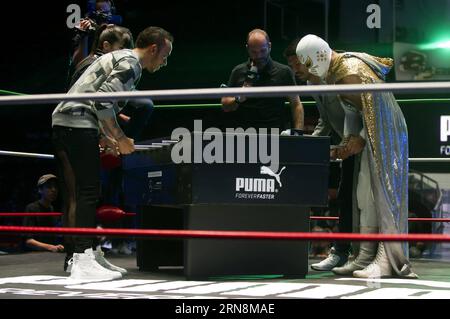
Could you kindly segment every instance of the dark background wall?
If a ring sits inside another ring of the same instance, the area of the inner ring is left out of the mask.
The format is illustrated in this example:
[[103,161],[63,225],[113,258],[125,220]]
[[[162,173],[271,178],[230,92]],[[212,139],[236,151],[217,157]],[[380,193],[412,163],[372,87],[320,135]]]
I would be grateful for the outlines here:
[[[274,45],[273,58],[282,59],[282,50],[292,38],[308,33],[323,33],[323,4],[319,1],[273,1],[284,5],[284,22],[282,27],[281,9],[274,5],[260,0],[236,1],[147,1],[115,0],[117,11],[123,18],[123,25],[129,27],[135,36],[144,28],[151,25],[161,26],[170,31],[175,37],[174,49],[167,68],[154,76],[145,75],[141,86],[149,88],[214,87],[227,80],[231,67],[246,58],[245,44],[246,34],[252,29],[257,27],[262,28],[266,25]],[[1,63],[2,88],[28,93],[51,92],[62,92],[66,89],[63,85],[68,55],[70,32],[66,26],[66,8],[69,3],[77,3],[77,1],[48,1],[18,2],[8,12],[16,12],[1,22],[3,42],[6,49],[7,63]],[[264,19],[264,7],[267,7],[267,20]],[[81,6],[85,8],[85,1],[78,1]],[[8,46],[12,50],[9,54]]]
[[[289,0],[169,1],[116,0],[117,13],[123,17],[123,25],[129,27],[135,36],[144,28],[150,25],[162,26],[174,34],[175,42],[173,54],[170,58],[168,67],[154,75],[145,74],[141,84],[142,88],[180,88],[215,87],[227,80],[231,68],[246,58],[245,41],[246,35],[253,27],[266,28],[272,40],[273,46],[272,56],[283,62],[282,52],[291,39],[311,33],[327,38],[332,47],[338,49],[367,51],[372,54],[392,56],[392,40],[416,43],[426,42],[443,34],[448,36],[450,0],[429,1],[419,0]],[[0,65],[0,89],[29,93],[64,92],[71,32],[66,25],[66,6],[71,3],[79,3],[82,8],[86,7],[87,0],[60,0],[56,1],[10,1],[0,20],[2,47]],[[370,29],[365,25],[368,14],[365,10],[369,4],[378,4],[381,8],[381,29]]]

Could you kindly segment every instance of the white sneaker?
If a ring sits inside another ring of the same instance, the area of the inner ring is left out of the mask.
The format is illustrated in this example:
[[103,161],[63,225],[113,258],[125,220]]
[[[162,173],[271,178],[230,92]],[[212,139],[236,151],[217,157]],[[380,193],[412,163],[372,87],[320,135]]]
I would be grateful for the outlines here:
[[335,268],[341,258],[336,254],[329,254],[327,258],[318,263],[312,264],[311,263],[311,267],[313,270],[320,271],[331,271],[331,269]]
[[312,264],[311,267],[313,270],[320,271],[331,271],[333,268],[338,267],[344,265],[347,261],[347,256],[337,254],[335,249],[333,247],[327,258],[318,263]]
[[107,269],[112,271],[119,272],[123,275],[127,274],[127,270],[123,268],[116,266],[112,264],[107,260],[106,260],[104,256],[104,252],[102,251],[100,246],[98,246],[94,252],[95,260],[103,267]]
[[103,267],[96,261],[94,253],[91,247],[90,249],[86,249],[84,253],[73,253],[73,262],[71,270],[70,278],[80,280],[111,280],[118,279],[122,278],[122,274],[117,271],[112,271]]

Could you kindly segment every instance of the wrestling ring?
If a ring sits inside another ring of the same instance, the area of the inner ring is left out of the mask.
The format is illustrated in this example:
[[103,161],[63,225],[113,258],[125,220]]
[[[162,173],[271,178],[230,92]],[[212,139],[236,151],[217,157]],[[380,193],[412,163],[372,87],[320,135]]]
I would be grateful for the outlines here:
[[[10,255],[0,256],[0,298],[15,298],[22,295],[31,298],[47,297],[60,299],[69,298],[147,299],[172,298],[176,299],[209,298],[261,298],[290,299],[294,298],[383,299],[450,299],[450,264],[444,261],[426,260],[411,261],[420,279],[374,278],[368,279],[337,277],[330,272],[309,271],[305,278],[291,278],[278,274],[266,274],[210,275],[200,280],[186,280],[182,273],[183,265],[167,266],[164,273],[142,272],[136,268],[134,257],[112,257],[112,261],[130,270],[129,274],[120,280],[102,282],[70,279],[61,269],[61,255],[49,253],[32,253],[23,255]],[[96,236],[135,238],[157,241],[184,241],[191,240],[283,242],[338,241],[435,242],[450,243],[450,234],[368,234],[259,231],[246,231],[203,229],[153,229],[34,227],[10,226],[0,226],[0,234],[30,234]],[[145,98],[156,100],[213,99],[225,96],[276,97],[294,94],[301,95],[373,92],[412,93],[449,93],[450,82],[431,82],[427,83],[405,83],[362,85],[334,85],[282,87],[172,90],[84,94],[51,94],[0,96],[0,105],[29,105],[67,101],[81,101],[85,100],[104,101]],[[55,157],[51,154],[19,152],[11,150],[0,150],[0,156],[32,158],[46,160],[51,160]],[[127,213],[117,208],[111,208],[107,213],[110,219],[118,220],[129,217],[136,217],[136,213]],[[450,218],[409,218],[409,222],[449,223]],[[411,162],[450,162],[450,158],[409,158]],[[0,212],[0,217],[24,217],[32,214],[17,212]],[[338,221],[340,217],[309,216],[310,221],[327,220]],[[61,217],[61,212],[47,213],[33,213],[34,216]],[[147,152],[153,146],[136,144],[136,152]]]

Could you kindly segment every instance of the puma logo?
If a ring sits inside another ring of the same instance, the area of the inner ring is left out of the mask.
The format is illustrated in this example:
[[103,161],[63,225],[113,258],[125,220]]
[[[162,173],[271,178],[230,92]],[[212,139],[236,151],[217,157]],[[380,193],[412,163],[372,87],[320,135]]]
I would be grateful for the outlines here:
[[266,166],[262,166],[260,172],[263,175],[268,175],[275,178],[278,183],[281,188],[282,186],[282,182],[281,184],[280,176],[283,171],[286,167],[282,167],[278,174],[274,173],[270,168]]

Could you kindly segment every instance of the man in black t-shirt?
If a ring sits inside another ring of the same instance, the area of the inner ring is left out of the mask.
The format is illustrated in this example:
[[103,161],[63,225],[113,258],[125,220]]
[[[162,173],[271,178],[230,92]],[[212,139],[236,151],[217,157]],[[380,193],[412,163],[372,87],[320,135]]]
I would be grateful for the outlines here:
[[[246,98],[243,96],[221,98],[222,107],[225,112],[236,111],[237,122],[235,126],[246,128],[252,127],[257,128],[278,128],[282,130],[289,128],[303,129],[304,121],[304,112],[302,103],[297,95],[283,97],[261,98]],[[293,71],[286,65],[276,62],[270,57],[271,43],[266,31],[259,29],[255,29],[248,34],[247,41],[247,48],[249,56],[249,60],[236,66],[231,73],[228,83],[228,87],[271,86],[291,86],[295,85],[295,80]],[[286,98],[290,103],[292,119],[289,125],[285,115],[285,103]]]
[[[47,174],[40,177],[37,184],[40,199],[26,206],[25,211],[38,213],[55,212],[52,204],[57,198],[58,193],[57,182],[57,177],[51,174]],[[57,252],[64,252],[64,246],[60,244],[57,237],[53,236],[35,236],[30,234],[25,236],[25,244],[27,249],[35,250]],[[33,227],[53,227],[57,226],[60,219],[57,217],[39,216],[24,217],[24,226]]]

